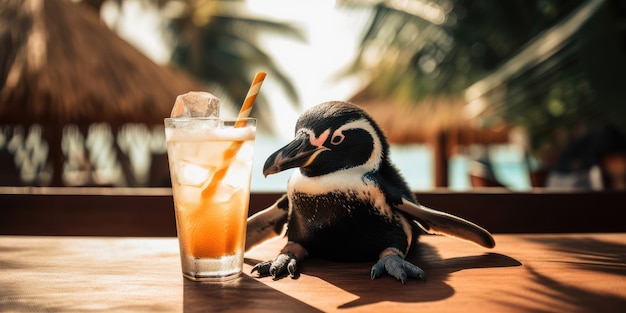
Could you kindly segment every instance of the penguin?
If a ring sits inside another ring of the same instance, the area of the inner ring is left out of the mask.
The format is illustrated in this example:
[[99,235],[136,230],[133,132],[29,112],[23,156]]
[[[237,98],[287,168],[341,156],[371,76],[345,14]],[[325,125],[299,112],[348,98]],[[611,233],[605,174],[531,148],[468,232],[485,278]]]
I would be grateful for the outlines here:
[[488,231],[470,221],[421,205],[410,190],[404,178],[389,159],[389,144],[384,133],[371,116],[355,104],[341,101],[328,101],[315,106],[304,112],[297,121],[294,139],[270,155],[264,163],[263,174],[267,176],[293,168],[298,168],[288,180],[286,194],[282,196],[272,205],[248,218],[246,250],[276,236],[286,235],[288,240],[275,259],[257,263],[252,269],[252,273],[257,272],[259,276],[298,276],[298,265],[309,256],[344,262],[360,262],[370,260],[374,263],[370,271],[372,280],[387,273],[404,283],[410,278],[425,279],[425,271],[404,259],[409,250],[416,245],[419,235],[424,233],[446,235],[469,241],[487,248],[493,248],[496,242]]

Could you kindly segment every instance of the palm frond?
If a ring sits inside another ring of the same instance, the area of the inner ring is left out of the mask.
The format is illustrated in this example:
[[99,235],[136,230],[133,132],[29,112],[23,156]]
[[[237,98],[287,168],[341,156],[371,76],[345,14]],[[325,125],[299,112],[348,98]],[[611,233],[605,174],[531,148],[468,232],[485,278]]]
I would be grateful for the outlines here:
[[[197,78],[210,84],[221,86],[226,98],[232,100],[231,106],[239,106],[243,101],[255,72],[259,70],[266,71],[273,81],[282,87],[283,91],[295,106],[299,106],[299,95],[291,80],[274,61],[273,57],[263,50],[258,38],[260,34],[279,34],[283,37],[301,41],[306,40],[301,29],[294,25],[257,17],[246,12],[242,1],[187,1],[187,8],[177,17],[172,20],[168,27],[173,35],[173,49],[172,62]],[[258,116],[267,114],[268,103],[263,95],[259,95],[254,109]],[[262,117],[259,124],[267,124]]]

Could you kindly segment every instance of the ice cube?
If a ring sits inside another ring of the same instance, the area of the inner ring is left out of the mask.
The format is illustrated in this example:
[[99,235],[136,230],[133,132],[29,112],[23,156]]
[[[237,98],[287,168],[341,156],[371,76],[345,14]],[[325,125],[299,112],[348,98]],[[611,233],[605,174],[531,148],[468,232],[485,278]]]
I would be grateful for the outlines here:
[[193,91],[177,96],[177,97],[171,113],[171,117],[219,117],[220,99],[208,92],[202,92]]
[[174,164],[175,173],[177,180],[180,185],[199,187],[201,186],[212,177],[215,171],[215,167],[208,167],[188,162],[182,161]]
[[222,183],[217,186],[217,189],[213,198],[213,201],[217,203],[226,203],[231,202],[235,195],[241,192],[243,192],[243,188],[241,187],[237,187],[232,185],[226,184],[222,182]]

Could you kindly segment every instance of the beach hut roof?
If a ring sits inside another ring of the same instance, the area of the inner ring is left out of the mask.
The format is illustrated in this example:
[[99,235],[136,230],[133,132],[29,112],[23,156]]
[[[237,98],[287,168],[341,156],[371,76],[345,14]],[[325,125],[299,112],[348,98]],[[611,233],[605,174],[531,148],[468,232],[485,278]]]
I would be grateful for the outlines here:
[[82,3],[76,3],[66,0],[3,0],[0,5],[0,122],[32,123],[51,122],[67,123],[76,122],[108,122],[121,123],[128,122],[161,123],[163,118],[168,116],[176,96],[191,90],[201,89],[202,85],[175,69],[156,64],[118,36],[105,25],[96,11]]

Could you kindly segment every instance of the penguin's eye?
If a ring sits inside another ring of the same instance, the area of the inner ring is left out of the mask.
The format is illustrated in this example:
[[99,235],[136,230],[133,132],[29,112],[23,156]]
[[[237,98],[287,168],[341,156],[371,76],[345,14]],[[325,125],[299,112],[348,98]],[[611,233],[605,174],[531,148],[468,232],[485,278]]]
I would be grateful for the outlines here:
[[339,133],[335,133],[332,138],[330,142],[330,143],[334,145],[338,145],[342,143],[344,141],[345,137],[340,131]]

